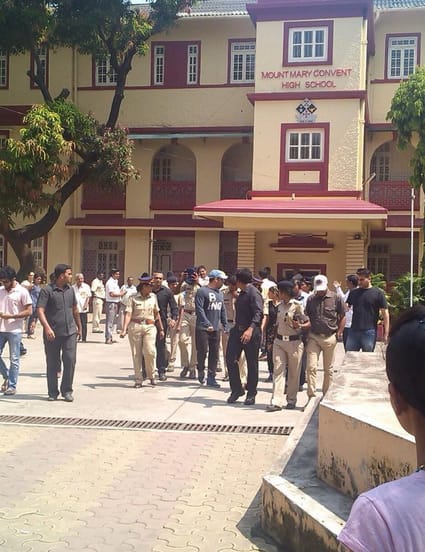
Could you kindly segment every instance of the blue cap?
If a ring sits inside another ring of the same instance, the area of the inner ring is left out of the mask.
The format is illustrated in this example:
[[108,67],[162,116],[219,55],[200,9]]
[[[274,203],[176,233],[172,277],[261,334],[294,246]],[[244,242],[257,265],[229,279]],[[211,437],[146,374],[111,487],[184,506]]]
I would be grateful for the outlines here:
[[222,271],[218,269],[214,269],[213,271],[212,269],[208,275],[209,278],[219,278],[224,280],[227,279],[227,275]]
[[150,283],[152,279],[152,276],[147,275],[143,275],[139,277],[139,281],[144,284],[146,283]]

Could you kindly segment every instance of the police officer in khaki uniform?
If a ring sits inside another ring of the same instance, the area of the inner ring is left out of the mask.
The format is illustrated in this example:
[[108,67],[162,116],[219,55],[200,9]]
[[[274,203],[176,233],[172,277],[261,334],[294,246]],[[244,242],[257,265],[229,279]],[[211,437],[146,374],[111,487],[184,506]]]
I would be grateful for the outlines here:
[[295,409],[297,398],[297,393],[299,389],[299,378],[301,361],[303,350],[303,345],[301,331],[298,326],[300,321],[304,319],[304,314],[302,304],[294,299],[294,286],[292,281],[282,281],[278,283],[279,297],[281,301],[277,310],[277,331],[273,346],[273,358],[274,362],[273,381],[273,391],[271,403],[267,408],[268,413],[282,410],[283,406],[283,399],[285,391],[284,378],[285,367],[288,371],[287,380],[287,391],[286,396],[287,400],[286,409]]
[[142,362],[144,358],[146,374],[152,385],[155,385],[154,373],[156,358],[156,340],[157,330],[155,322],[158,323],[159,330],[162,335],[162,339],[166,338],[159,313],[159,308],[156,296],[152,291],[151,276],[144,276],[139,278],[140,283],[137,287],[137,295],[130,297],[127,307],[122,330],[119,337],[124,338],[128,331],[129,341],[133,359],[133,364],[135,375],[135,388],[142,387],[143,378],[142,375]]
[[197,353],[195,340],[196,326],[195,297],[200,286],[198,282],[198,275],[194,267],[188,267],[185,272],[185,279],[181,287],[181,304],[179,316],[180,322],[178,326],[179,334],[179,340],[182,370],[179,377],[185,378],[189,372],[190,379],[196,379]]

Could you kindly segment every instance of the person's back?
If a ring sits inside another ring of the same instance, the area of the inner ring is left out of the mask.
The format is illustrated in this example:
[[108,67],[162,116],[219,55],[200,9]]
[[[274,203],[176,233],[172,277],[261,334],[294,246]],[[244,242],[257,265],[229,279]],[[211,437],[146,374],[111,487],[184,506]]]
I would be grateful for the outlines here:
[[403,428],[416,438],[417,467],[415,472],[396,481],[386,483],[359,496],[354,504],[347,523],[338,537],[348,550],[355,552],[420,552],[425,551],[425,470],[425,306],[417,305],[401,315],[392,329],[386,353],[386,366],[391,404],[398,419]]

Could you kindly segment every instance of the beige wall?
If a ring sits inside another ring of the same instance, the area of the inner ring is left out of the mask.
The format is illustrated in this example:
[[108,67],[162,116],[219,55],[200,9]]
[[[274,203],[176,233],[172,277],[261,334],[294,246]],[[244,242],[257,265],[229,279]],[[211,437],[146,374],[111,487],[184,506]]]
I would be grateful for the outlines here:
[[[309,91],[313,90],[306,87],[306,82],[317,81],[333,81],[335,86],[326,90],[357,90],[362,89],[363,77],[360,72],[360,68],[364,62],[365,52],[362,46],[364,31],[362,18],[342,18],[334,21],[334,45],[343,44],[345,47],[334,47],[333,54],[333,66],[320,65],[289,67],[282,67],[283,21],[277,21],[257,22],[256,78],[256,92]],[[310,76],[299,78],[294,77],[264,78],[262,72],[279,72],[287,69],[294,71],[303,70],[312,71]],[[349,76],[318,76],[325,73],[320,73],[320,70],[333,69],[350,69]],[[283,88],[282,84],[289,81],[299,82],[301,86],[291,89]]]

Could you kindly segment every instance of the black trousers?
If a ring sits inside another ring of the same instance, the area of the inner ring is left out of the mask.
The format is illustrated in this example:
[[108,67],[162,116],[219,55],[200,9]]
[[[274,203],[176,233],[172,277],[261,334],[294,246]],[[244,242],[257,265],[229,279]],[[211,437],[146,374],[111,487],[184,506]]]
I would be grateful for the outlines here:
[[77,340],[77,334],[73,334],[69,336],[58,336],[52,341],[48,341],[44,335],[44,344],[46,359],[48,391],[48,395],[56,398],[59,394],[57,373],[61,371],[61,361],[63,365],[63,371],[60,388],[60,391],[63,397],[68,392],[72,392],[76,360]]
[[216,375],[219,351],[219,336],[221,334],[217,331],[208,331],[196,328],[195,335],[197,354],[197,369],[203,371],[205,370],[205,362],[208,352],[208,378],[211,378],[215,379]]
[[82,329],[81,338],[83,342],[85,342],[87,338],[87,313],[80,313],[81,329]]
[[256,326],[253,331],[251,339],[248,343],[244,344],[241,341],[241,337],[244,332],[240,330],[235,326],[230,331],[228,344],[226,354],[226,362],[228,371],[231,390],[234,393],[243,391],[240,377],[238,361],[243,350],[245,353],[247,364],[247,392],[248,396],[253,396],[257,395],[258,376],[259,365],[258,360],[261,341],[261,333],[260,328]]
[[[156,353],[157,351],[156,360],[156,367],[159,375],[164,374],[166,370],[167,365],[166,350],[166,344],[165,335],[161,340],[159,329],[157,325],[156,346]],[[161,319],[162,323],[162,328],[163,326],[165,332],[167,328],[167,319]]]

